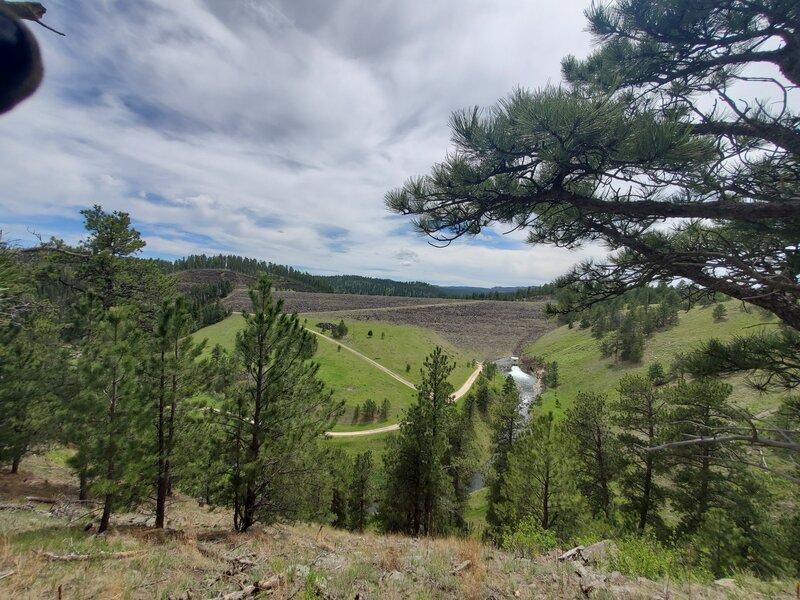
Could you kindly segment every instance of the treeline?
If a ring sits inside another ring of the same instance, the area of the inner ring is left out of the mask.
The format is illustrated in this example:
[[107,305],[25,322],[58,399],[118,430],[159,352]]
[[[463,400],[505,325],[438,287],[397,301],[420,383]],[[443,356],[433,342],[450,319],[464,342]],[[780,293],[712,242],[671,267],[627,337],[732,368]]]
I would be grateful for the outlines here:
[[518,289],[514,291],[501,291],[473,292],[467,296],[471,299],[478,300],[513,301],[522,301],[532,299],[547,298],[556,296],[558,288],[555,284],[550,283],[539,286],[530,286]]
[[226,269],[256,278],[263,274],[281,277],[298,282],[317,292],[324,292],[329,293],[333,292],[332,287],[325,282],[323,278],[287,266],[261,260],[234,255],[222,255],[210,256],[203,255],[191,255],[174,261],[171,265],[171,272],[193,269]]
[[392,280],[352,275],[321,276],[335,293],[341,293],[365,295],[412,297],[423,297],[440,298],[445,296],[441,289],[433,285],[419,281],[411,282],[401,282]]
[[520,288],[514,291],[470,292],[459,292],[454,289],[444,288],[420,281],[404,282],[389,279],[350,275],[318,276],[291,267],[261,260],[233,255],[219,255],[214,256],[193,255],[170,262],[159,261],[166,273],[194,269],[228,269],[235,272],[254,277],[264,273],[302,284],[310,292],[407,297],[449,298],[485,300],[518,301],[553,296],[558,288],[553,284]]

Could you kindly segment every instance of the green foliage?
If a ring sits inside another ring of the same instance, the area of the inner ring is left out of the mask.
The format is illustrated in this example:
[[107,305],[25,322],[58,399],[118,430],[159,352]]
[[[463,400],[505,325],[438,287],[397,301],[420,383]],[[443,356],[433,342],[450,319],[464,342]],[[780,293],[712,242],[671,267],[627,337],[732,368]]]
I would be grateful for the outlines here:
[[665,384],[667,381],[666,373],[663,366],[661,362],[657,361],[648,366],[648,372],[647,377],[653,384],[657,386]]
[[373,469],[372,452],[367,451],[357,455],[353,461],[347,506],[348,514],[348,527],[355,531],[363,531],[366,527],[369,515],[368,510],[370,504],[372,491],[371,484]]
[[512,377],[508,375],[499,398],[492,406],[490,425],[491,429],[491,442],[492,462],[486,483],[489,489],[487,513],[486,519],[490,529],[489,534],[496,537],[501,528],[502,522],[497,513],[497,506],[501,499],[501,493],[508,468],[508,457],[514,445],[515,440],[523,428],[524,424],[524,418],[520,412],[520,399],[519,392]]
[[345,324],[343,320],[340,320],[339,324],[334,328],[332,332],[332,336],[336,339],[340,339],[345,337],[348,333],[348,329]]
[[664,523],[658,510],[663,504],[665,492],[660,478],[665,470],[665,454],[648,452],[646,448],[654,446],[662,440],[667,422],[666,402],[663,395],[656,390],[652,381],[639,375],[628,374],[620,381],[618,389],[620,399],[612,404],[612,421],[619,431],[616,442],[620,452],[620,494],[622,498],[621,511],[630,528],[636,527],[641,533],[650,527],[660,534],[664,532]]
[[388,447],[384,459],[387,480],[379,513],[383,527],[390,531],[401,531],[414,535],[430,535],[446,531],[450,527],[453,507],[455,503],[453,487],[444,462],[450,446],[448,435],[455,408],[448,400],[454,389],[447,379],[454,366],[442,349],[437,347],[424,363],[422,384],[418,386],[418,401],[408,410],[399,435]]
[[723,304],[719,303],[715,307],[712,313],[712,315],[714,322],[719,322],[724,320],[727,316],[727,310]]
[[[676,448],[671,453],[674,466],[672,470],[673,484],[671,495],[671,504],[680,517],[682,531],[693,532],[700,526],[708,510],[714,507],[720,507],[732,490],[732,476],[737,468],[729,447],[719,444],[704,444]],[[669,406],[668,421],[670,425],[664,432],[665,439],[680,440],[720,434],[736,426],[732,408],[726,401],[731,392],[731,385],[716,380],[704,379],[690,383],[682,381],[664,391]]]
[[520,521],[512,531],[506,531],[502,537],[502,547],[517,556],[527,558],[533,558],[557,548],[558,542],[554,530],[543,529],[540,522],[532,516],[527,516]]
[[701,563],[713,574],[716,579],[733,574],[742,564],[743,560],[741,549],[744,539],[743,533],[725,511],[718,508],[712,508],[706,514],[696,533],[692,536],[693,546],[701,557]]
[[565,422],[566,430],[576,442],[578,486],[588,501],[593,516],[603,515],[607,519],[611,516],[612,494],[611,484],[617,475],[618,467],[618,452],[615,439],[612,433],[611,417],[607,407],[607,400],[605,395],[583,392],[578,394],[575,403],[567,412]]
[[542,382],[546,388],[554,389],[558,387],[559,381],[558,363],[555,361],[545,363],[544,372],[542,378]]
[[234,509],[234,527],[244,532],[257,521],[270,522],[278,518],[297,518],[308,505],[302,499],[315,497],[308,492],[313,486],[318,457],[320,435],[334,424],[341,408],[317,377],[318,366],[308,361],[313,355],[316,344],[314,336],[305,330],[296,315],[287,315],[282,310],[282,302],[272,300],[269,279],[263,277],[250,294],[253,312],[244,314],[245,328],[236,335],[236,353],[241,381],[226,391],[218,410],[212,412],[215,432],[209,436],[219,453],[218,461],[213,470],[221,481],[213,500]]
[[512,527],[528,516],[535,518],[542,528],[554,530],[561,541],[566,540],[579,527],[578,520],[585,507],[576,485],[577,475],[575,467],[577,461],[573,443],[561,424],[554,421],[551,413],[532,418],[527,430],[520,435],[514,444],[508,458],[508,467],[500,494],[501,498],[496,508],[497,514],[501,521]]
[[668,579],[674,581],[710,581],[713,577],[697,563],[697,559],[689,560],[691,556],[691,549],[687,548],[684,553],[675,548],[661,543],[649,532],[640,536],[631,536],[616,540],[608,555],[608,569],[618,571],[624,575],[632,577],[643,577],[653,580]]
[[379,416],[379,420],[384,421],[388,419],[391,408],[391,404],[388,398],[384,398],[384,399],[381,405]]

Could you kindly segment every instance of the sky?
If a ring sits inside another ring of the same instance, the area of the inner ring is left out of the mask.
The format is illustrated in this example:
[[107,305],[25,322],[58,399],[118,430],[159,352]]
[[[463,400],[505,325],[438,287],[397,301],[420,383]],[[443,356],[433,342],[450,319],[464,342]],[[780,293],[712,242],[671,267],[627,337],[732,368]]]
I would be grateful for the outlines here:
[[604,254],[598,247],[573,251],[525,244],[525,233],[491,229],[440,250],[415,233],[408,218],[388,212],[383,196],[411,176],[424,174],[450,150],[449,115],[469,106],[490,106],[518,86],[535,88],[560,82],[560,59],[567,54],[588,55],[592,44],[582,12],[590,0],[361,0],[43,0],[48,12],[43,21],[67,34],[63,38],[32,24],[42,48],[47,75],[36,95],[0,119],[4,166],[0,170],[0,227],[4,238],[26,246],[53,235],[75,244],[83,235],[81,210],[95,204],[128,212],[147,243],[144,255],[170,259],[194,253],[245,255],[321,274],[355,274],[448,285],[521,286],[547,283],[581,259]]

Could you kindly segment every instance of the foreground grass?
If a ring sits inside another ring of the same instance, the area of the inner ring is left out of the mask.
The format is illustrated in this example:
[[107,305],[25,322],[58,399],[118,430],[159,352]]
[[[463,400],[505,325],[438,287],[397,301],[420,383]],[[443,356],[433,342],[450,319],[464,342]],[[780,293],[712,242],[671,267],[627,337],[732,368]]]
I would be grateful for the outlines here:
[[[657,360],[668,370],[678,353],[686,353],[703,341],[713,337],[728,339],[735,335],[755,332],[766,320],[754,311],[747,313],[740,310],[738,301],[725,302],[729,318],[717,324],[712,317],[713,307],[697,308],[679,314],[679,326],[655,334],[647,340],[643,361],[638,364],[617,362],[612,358],[602,358],[599,348],[599,343],[591,337],[590,330],[570,329],[565,325],[544,335],[526,349],[526,354],[542,356],[548,361],[557,361],[559,365],[559,386],[555,389],[548,389],[542,396],[542,411],[551,411],[557,416],[562,415],[573,403],[578,392],[589,391],[609,394],[613,398],[618,382],[628,373],[646,373],[648,366]],[[777,403],[774,395],[757,393],[745,385],[743,375],[726,379],[735,387],[731,400],[756,412],[772,407]]]

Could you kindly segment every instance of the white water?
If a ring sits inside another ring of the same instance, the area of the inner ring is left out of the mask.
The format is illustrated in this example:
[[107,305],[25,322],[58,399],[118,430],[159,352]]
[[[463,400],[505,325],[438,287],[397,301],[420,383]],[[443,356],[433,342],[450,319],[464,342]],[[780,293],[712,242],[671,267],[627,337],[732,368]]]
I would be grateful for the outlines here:
[[517,366],[511,366],[510,374],[520,390],[520,411],[527,419],[530,406],[533,401],[539,392],[539,380],[534,376],[526,373]]
[[[509,374],[512,376],[520,392],[520,400],[519,411],[527,423],[529,409],[533,401],[539,393],[540,387],[539,381],[537,377],[530,375],[521,370],[518,366],[512,366]],[[484,479],[483,472],[479,471],[474,476],[470,486],[470,493],[484,487]]]

